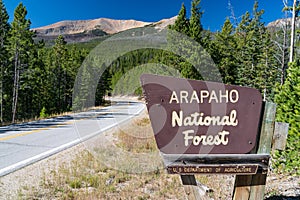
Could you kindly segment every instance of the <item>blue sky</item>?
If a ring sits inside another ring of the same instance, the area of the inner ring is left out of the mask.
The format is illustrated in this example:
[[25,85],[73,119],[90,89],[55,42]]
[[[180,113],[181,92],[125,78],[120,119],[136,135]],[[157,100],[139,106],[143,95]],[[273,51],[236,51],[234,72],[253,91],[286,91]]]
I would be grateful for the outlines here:
[[[28,17],[32,23],[32,28],[48,25],[59,21],[66,20],[91,19],[105,17],[115,19],[133,19],[150,22],[154,22],[164,18],[169,18],[178,14],[182,3],[186,5],[189,14],[190,11],[191,0],[153,0],[149,1],[139,0],[86,0],[82,1],[74,0],[53,0],[49,1],[37,0],[22,0],[28,11]],[[201,7],[204,12],[202,19],[202,23],[206,29],[209,29],[213,31],[219,30],[226,18],[226,16],[230,16],[231,12],[228,8],[228,0],[202,0]],[[284,17],[284,15],[281,11],[283,5],[282,0],[259,0],[259,5],[260,9],[264,9],[265,13],[262,20],[267,23],[276,19]],[[253,6],[254,0],[230,0],[235,12],[236,17],[239,17],[247,11],[251,11]],[[3,0],[12,21],[14,9],[21,1],[19,0]]]

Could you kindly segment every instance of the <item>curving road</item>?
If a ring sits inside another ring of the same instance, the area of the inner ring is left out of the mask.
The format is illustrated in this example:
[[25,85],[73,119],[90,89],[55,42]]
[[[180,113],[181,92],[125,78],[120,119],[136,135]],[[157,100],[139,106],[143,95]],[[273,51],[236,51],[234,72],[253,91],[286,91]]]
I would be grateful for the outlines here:
[[145,105],[143,103],[132,101],[117,101],[110,106],[100,109],[94,109],[87,112],[78,113],[66,116],[31,122],[18,125],[13,125],[4,127],[0,127],[0,177],[8,174],[26,166],[55,154],[82,142],[88,139],[100,134],[109,129],[127,121],[139,114],[145,109]]

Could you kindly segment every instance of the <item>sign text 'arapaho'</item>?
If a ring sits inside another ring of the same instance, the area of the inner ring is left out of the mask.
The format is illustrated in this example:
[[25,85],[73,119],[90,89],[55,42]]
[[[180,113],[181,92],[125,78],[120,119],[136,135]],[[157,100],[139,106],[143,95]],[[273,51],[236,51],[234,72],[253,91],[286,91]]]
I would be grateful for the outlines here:
[[229,85],[225,85],[221,83],[208,82],[152,75],[142,75],[141,78],[142,85],[152,126],[155,134],[156,142],[161,152],[168,154],[242,154],[249,153],[254,147],[256,143],[257,134],[259,130],[260,116],[262,105],[262,99],[259,91],[251,88]]

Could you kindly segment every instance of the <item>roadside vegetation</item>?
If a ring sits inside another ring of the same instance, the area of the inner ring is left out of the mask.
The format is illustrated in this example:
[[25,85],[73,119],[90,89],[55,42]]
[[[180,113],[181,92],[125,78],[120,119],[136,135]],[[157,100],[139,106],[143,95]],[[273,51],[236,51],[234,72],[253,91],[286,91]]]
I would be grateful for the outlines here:
[[[101,158],[107,152],[114,151],[110,145],[108,146],[105,145],[97,149],[100,153],[96,155],[86,150],[83,151],[75,157],[71,163],[67,164],[61,164],[59,168],[50,172],[50,174],[46,174],[40,181],[39,186],[35,188],[27,187],[23,188],[19,193],[20,199],[150,199],[184,199],[184,192],[179,177],[167,175],[162,168],[160,157],[157,153],[156,159],[160,161],[155,171],[134,173],[128,173],[117,168],[114,169],[108,166]],[[151,133],[149,119],[144,117],[136,119],[131,125],[116,131],[109,133],[109,138],[113,136],[115,145],[126,152],[137,153],[145,153],[158,152],[153,135],[141,135],[140,129],[143,128],[146,132]],[[125,167],[134,165],[133,161],[127,159],[123,160],[117,160],[119,166]],[[148,160],[147,165],[153,165],[153,160]],[[113,156],[109,159],[115,159]]]
[[[84,150],[74,157],[71,162],[62,163],[55,169],[44,174],[40,180],[38,185],[34,187],[26,185],[19,189],[18,195],[18,199],[73,199],[80,200],[93,199],[186,199],[185,191],[181,183],[180,176],[167,174],[165,170],[155,142],[149,118],[144,114],[137,118],[131,123],[118,130],[106,133],[107,140],[99,139],[88,144],[97,143],[95,151]],[[197,176],[197,179],[200,183],[214,189],[208,191],[210,196],[216,199],[226,199],[230,198],[233,181],[233,177],[229,176],[218,176],[218,180],[213,176],[203,176]],[[117,167],[112,167],[102,156],[107,157],[107,153],[114,154],[116,145],[118,149],[130,154],[136,154],[155,155],[150,159],[146,159],[141,162],[133,159],[129,156],[124,159],[117,159],[114,157],[109,157],[110,161],[116,160],[118,163]],[[145,164],[145,168],[140,166],[141,163]],[[98,145],[105,142],[104,146]],[[221,189],[226,185],[226,190]],[[106,144],[112,142],[112,146]],[[143,129],[143,134],[140,130]]]

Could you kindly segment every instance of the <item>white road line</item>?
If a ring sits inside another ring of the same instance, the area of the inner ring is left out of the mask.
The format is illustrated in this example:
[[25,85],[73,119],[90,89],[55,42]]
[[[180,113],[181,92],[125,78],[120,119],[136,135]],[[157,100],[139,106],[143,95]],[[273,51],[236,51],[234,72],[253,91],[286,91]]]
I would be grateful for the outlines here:
[[51,156],[62,151],[67,149],[75,145],[80,143],[82,141],[79,139],[77,139],[69,143],[62,145],[58,147],[45,152],[35,156],[22,161],[9,166],[4,168],[0,170],[0,177],[6,175],[22,168],[34,163]]

